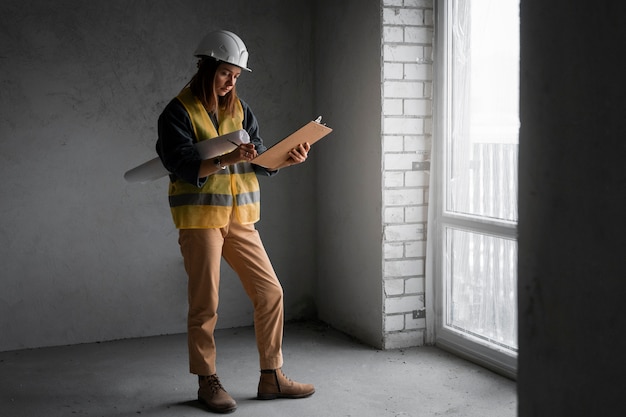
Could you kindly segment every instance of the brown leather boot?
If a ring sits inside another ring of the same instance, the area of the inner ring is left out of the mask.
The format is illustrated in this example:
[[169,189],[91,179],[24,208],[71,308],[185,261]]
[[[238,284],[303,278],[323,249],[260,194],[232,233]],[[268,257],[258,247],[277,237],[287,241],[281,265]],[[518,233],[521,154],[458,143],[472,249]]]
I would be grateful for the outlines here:
[[206,405],[209,409],[211,411],[218,413],[228,413],[233,411],[236,409],[237,405],[233,398],[225,391],[220,382],[218,376],[216,374],[209,376],[199,376],[199,381],[198,400]]
[[315,391],[314,386],[310,384],[303,384],[291,380],[284,375],[281,369],[274,370],[262,370],[258,387],[258,391],[257,398],[263,400],[269,400],[279,398],[289,398],[293,399],[300,398],[304,398],[312,395]]

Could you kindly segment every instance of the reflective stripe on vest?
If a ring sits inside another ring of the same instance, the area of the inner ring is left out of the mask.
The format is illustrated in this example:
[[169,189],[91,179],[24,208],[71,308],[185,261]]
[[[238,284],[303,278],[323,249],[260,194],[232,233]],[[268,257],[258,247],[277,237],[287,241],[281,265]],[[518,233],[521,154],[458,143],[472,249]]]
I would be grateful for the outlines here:
[[[205,184],[200,188],[179,179],[169,184],[169,201],[174,222],[177,228],[218,228],[227,226],[234,208],[238,221],[243,224],[256,223],[260,217],[260,189],[258,181],[251,164],[246,162],[241,162],[207,177]],[[192,94],[190,88],[185,88],[177,97],[189,114],[197,141],[209,140],[217,136],[236,131],[243,128],[243,109],[240,102],[237,102],[235,114],[230,117],[219,116],[219,127],[217,131],[202,103]]]

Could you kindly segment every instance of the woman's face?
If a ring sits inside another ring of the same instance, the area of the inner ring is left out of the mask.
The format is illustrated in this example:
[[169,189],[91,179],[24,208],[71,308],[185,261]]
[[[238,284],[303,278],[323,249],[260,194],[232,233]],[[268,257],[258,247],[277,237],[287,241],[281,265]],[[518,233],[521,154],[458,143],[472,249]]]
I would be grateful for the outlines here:
[[220,63],[216,71],[215,77],[214,88],[217,95],[222,97],[229,93],[234,87],[241,73],[241,69],[237,66],[225,63]]

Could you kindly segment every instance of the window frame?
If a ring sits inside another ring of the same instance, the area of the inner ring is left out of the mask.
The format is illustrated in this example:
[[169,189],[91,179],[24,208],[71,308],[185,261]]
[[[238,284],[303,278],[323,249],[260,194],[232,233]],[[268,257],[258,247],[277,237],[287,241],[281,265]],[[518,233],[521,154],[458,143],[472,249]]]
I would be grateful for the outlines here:
[[442,348],[515,380],[517,373],[517,354],[492,346],[488,346],[470,335],[455,332],[446,327],[445,322],[447,289],[446,268],[444,256],[446,241],[446,232],[448,228],[467,230],[503,238],[517,240],[517,223],[508,221],[449,212],[445,211],[447,163],[445,155],[448,151],[448,138],[451,131],[451,107],[449,81],[452,77],[451,60],[452,48],[449,34],[452,11],[450,0],[435,0],[434,8],[435,16],[435,36],[434,59],[435,63],[433,105],[433,127],[432,170],[430,192],[429,230],[427,276],[427,294],[433,302],[427,304],[427,316],[428,340]]

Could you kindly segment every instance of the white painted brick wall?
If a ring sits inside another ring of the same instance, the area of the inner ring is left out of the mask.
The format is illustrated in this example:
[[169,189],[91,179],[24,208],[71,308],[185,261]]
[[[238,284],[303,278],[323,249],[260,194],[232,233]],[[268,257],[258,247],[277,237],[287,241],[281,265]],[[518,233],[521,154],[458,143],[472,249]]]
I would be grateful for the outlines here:
[[385,292],[386,296],[390,297],[395,296],[400,296],[404,294],[405,288],[405,283],[404,279],[389,279],[385,281]]
[[403,313],[409,311],[418,310],[423,308],[423,296],[414,295],[406,296],[391,297],[387,297],[385,301],[386,314]]
[[382,54],[383,58],[383,141],[384,163],[383,169],[384,273],[385,308],[384,348],[397,348],[423,345],[426,322],[422,315],[413,313],[424,312],[424,267],[426,251],[426,229],[428,201],[429,171],[417,169],[417,163],[430,162],[432,123],[432,90],[433,68],[432,57],[433,35],[433,0],[382,0],[383,36]]
[[424,82],[416,81],[384,81],[384,98],[423,98],[424,96]]
[[386,319],[386,329],[388,332],[391,331],[402,331],[404,330],[406,325],[405,322],[405,315],[388,315]]
[[392,2],[385,0],[383,2],[384,7],[383,12],[383,26],[392,25],[398,25],[408,27],[414,26],[418,24],[423,26],[425,12],[423,8],[416,8],[415,6],[391,7],[387,7],[388,4],[391,5],[398,2]]

